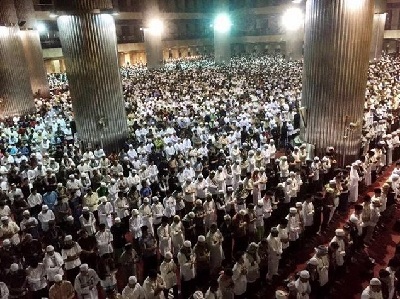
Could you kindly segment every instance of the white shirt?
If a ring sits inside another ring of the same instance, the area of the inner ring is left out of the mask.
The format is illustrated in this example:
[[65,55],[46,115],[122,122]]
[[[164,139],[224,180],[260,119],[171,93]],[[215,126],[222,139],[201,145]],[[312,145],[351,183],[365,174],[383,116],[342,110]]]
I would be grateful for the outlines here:
[[[79,253],[80,254],[82,250],[80,246],[77,242],[75,242],[75,246],[69,249],[62,249],[62,251],[61,253],[65,263],[65,269],[68,270],[72,269],[81,265],[81,261],[79,257]],[[77,258],[71,261],[67,261],[67,257],[71,257],[72,256],[77,256]]]
[[134,288],[132,288],[128,285],[123,289],[122,294],[122,298],[125,299],[145,299],[145,294],[142,286],[138,283],[137,282]]
[[46,271],[44,265],[40,262],[36,268],[34,268],[28,267],[26,271],[27,273],[27,278],[29,286],[30,291],[37,291],[42,289],[46,287],[47,286],[46,277],[45,279]]
[[46,270],[46,273],[48,281],[54,281],[54,278],[56,274],[58,274],[63,275],[64,273],[62,266],[64,263],[64,261],[60,253],[56,252],[54,252],[54,254],[50,256],[51,255],[46,254],[43,260],[43,263]]
[[49,221],[51,220],[55,220],[55,216],[52,210],[47,210],[47,212],[46,213],[40,212],[38,215],[38,220],[39,220],[43,231],[47,231],[49,227],[48,224]]

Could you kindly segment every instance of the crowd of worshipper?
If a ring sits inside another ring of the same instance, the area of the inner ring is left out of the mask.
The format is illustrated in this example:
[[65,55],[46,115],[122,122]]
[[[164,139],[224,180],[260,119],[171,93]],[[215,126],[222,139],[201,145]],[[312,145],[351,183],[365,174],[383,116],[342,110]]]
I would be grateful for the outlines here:
[[[130,135],[124,148],[117,152],[106,152],[99,146],[82,149],[74,123],[67,77],[63,74],[48,76],[53,95],[50,99],[36,99],[37,114],[1,121],[0,154],[0,239],[0,298],[65,298],[94,299],[99,297],[132,299],[175,298],[214,299],[257,298],[263,288],[272,288],[283,279],[282,270],[296,261],[296,256],[316,234],[327,234],[338,215],[352,213],[346,226],[337,229],[331,243],[317,246],[315,255],[287,286],[276,291],[276,298],[330,298],[330,291],[348,265],[366,255],[363,250],[394,214],[399,188],[400,164],[381,189],[377,188],[372,198],[365,196],[361,205],[356,202],[364,189],[374,183],[388,165],[400,158],[399,120],[397,115],[400,59],[388,56],[370,66],[363,127],[364,134],[359,160],[344,168],[338,167],[335,148],[328,147],[324,156],[316,158],[299,138],[301,89],[301,62],[284,61],[280,56],[234,58],[229,66],[219,66],[207,59],[171,62],[163,70],[149,71],[142,67],[125,66],[121,70],[127,118]],[[398,264],[397,260],[389,265],[391,282],[386,299],[395,297],[394,273]],[[363,298],[382,298],[374,293],[382,292],[375,279]]]

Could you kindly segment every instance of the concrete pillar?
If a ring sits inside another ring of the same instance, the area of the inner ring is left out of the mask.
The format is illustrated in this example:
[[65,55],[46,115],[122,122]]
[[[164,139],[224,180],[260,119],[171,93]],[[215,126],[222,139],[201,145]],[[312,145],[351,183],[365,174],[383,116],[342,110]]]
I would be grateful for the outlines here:
[[18,20],[14,4],[14,0],[0,0],[0,88],[0,118],[11,116],[27,114],[35,111],[34,100],[28,72],[26,70],[27,63],[25,57],[22,47],[21,41],[19,37],[21,33],[18,24]]
[[[216,63],[222,64],[229,63],[231,58],[231,51],[230,28],[222,32],[216,27],[214,25],[214,58]],[[214,0],[215,11],[217,12],[216,18],[218,14],[225,14],[229,17],[229,4],[227,0]]]
[[375,4],[373,22],[372,36],[370,52],[370,62],[381,59],[383,47],[384,34],[386,19],[386,0],[375,0]]
[[304,32],[304,27],[303,26],[297,30],[291,31],[287,31],[285,35],[286,44],[285,45],[285,58],[288,60],[301,60],[303,57]]
[[59,60],[54,60],[52,61],[53,71],[55,73],[59,73],[63,72],[61,70],[61,61]]
[[302,115],[304,120],[301,135],[302,139],[311,144],[315,145],[316,155],[323,155],[328,146],[334,146],[339,156],[339,163],[343,165],[354,160],[360,150],[361,132],[370,47],[372,32],[372,24],[374,4],[374,0],[308,0],[306,6],[304,68],[303,72]]
[[393,30],[398,30],[399,28],[400,11],[400,9],[392,9],[391,24],[390,29]]
[[42,97],[46,98],[50,96],[49,86],[48,84],[47,75],[44,64],[43,52],[41,46],[39,33],[36,29],[35,11],[32,0],[14,0],[17,16],[19,22],[26,22],[21,28],[20,37],[27,63],[27,68],[30,79],[32,91]]
[[56,9],[64,11],[65,15],[59,16],[57,21],[60,34],[60,38],[66,66],[75,119],[77,127],[78,137],[84,147],[94,147],[98,144],[102,145],[107,150],[117,150],[123,145],[128,133],[121,81],[118,64],[117,49],[117,43],[115,31],[115,23],[113,17],[105,12],[101,13],[102,9],[106,11],[112,9],[111,1],[107,0],[74,0],[70,1],[56,0]]
[[147,65],[148,69],[157,69],[163,67],[162,50],[163,50],[162,43],[163,28],[153,28],[152,24],[155,19],[159,19],[161,22],[160,26],[164,27],[166,26],[165,21],[161,19],[159,11],[159,7],[156,0],[147,0],[145,8],[145,23],[146,25],[144,29],[144,40],[146,53],[146,57]]
[[161,68],[163,64],[162,53],[163,49],[162,42],[162,32],[158,32],[148,29],[144,29],[144,40],[145,44],[146,54],[147,65],[148,69],[156,69]]

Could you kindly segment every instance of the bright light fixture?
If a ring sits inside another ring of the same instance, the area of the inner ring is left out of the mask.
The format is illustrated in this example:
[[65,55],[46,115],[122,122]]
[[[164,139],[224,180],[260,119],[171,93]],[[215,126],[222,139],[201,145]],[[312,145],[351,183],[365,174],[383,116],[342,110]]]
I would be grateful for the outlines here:
[[47,28],[45,24],[43,23],[37,23],[36,28],[39,33],[43,33],[47,31]]
[[290,31],[294,31],[300,29],[301,27],[304,23],[304,16],[302,10],[299,8],[289,8],[284,14],[282,17],[282,21],[283,25],[286,29]]
[[221,14],[217,15],[214,21],[214,30],[221,33],[227,33],[230,29],[232,25],[230,18],[227,14]]
[[164,29],[164,25],[162,20],[157,18],[155,18],[150,20],[149,19],[148,27],[147,29],[153,34],[160,34],[162,33]]

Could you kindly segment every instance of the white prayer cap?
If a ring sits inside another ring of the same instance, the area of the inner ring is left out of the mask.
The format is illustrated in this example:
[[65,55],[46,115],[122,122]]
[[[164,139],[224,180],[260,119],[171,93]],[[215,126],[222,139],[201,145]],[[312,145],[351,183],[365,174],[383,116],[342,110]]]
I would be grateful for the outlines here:
[[7,216],[2,216],[0,219],[2,220],[0,221],[5,221],[9,220],[9,217]]
[[196,205],[201,205],[202,203],[201,199],[197,199],[195,202]]
[[62,183],[59,183],[58,182],[57,187],[62,187],[63,186]]
[[173,257],[172,253],[170,252],[166,252],[165,254],[165,258],[170,259],[174,258]]
[[146,197],[143,199],[143,203],[149,203],[149,199],[150,198]]
[[224,220],[228,220],[231,219],[230,215],[226,214],[225,216],[224,214]]
[[62,275],[58,274],[57,273],[54,277],[54,281],[57,282],[61,282],[62,280]]
[[231,186],[227,188],[228,193],[229,192],[232,192],[233,190],[233,186],[232,188]]
[[319,157],[315,156],[317,157],[314,157],[314,161],[319,161]]
[[80,267],[80,271],[84,271],[85,272],[89,270],[89,268],[88,264],[82,264]]
[[11,245],[11,243],[10,239],[4,239],[3,241],[3,245],[7,245],[5,246],[10,245]]
[[193,212],[189,212],[188,215],[190,218],[194,218],[195,217],[195,213]]
[[288,298],[288,294],[282,290],[277,290],[275,293],[275,298],[278,299],[286,299]]
[[331,180],[330,179],[329,184],[336,185],[336,181],[335,180]]
[[246,210],[243,209],[239,211],[239,214],[243,216],[246,215]]
[[87,174],[86,173],[82,173],[81,176],[82,178],[86,178],[87,176]]
[[199,235],[198,238],[198,242],[205,242],[205,236],[201,235]]
[[71,216],[68,216],[66,220],[69,221],[73,221],[74,220],[73,216],[69,215]]
[[119,176],[123,176],[123,172],[119,172],[118,175]]
[[294,207],[291,207],[289,211],[291,213],[296,213],[297,211],[298,210]]
[[42,210],[48,210],[48,206],[46,205],[42,205]]
[[82,211],[85,212],[89,212],[89,208],[85,206],[85,207],[82,208]]
[[189,247],[190,249],[191,245],[191,242],[189,240],[185,240],[187,241],[184,241],[183,246],[185,247]]
[[52,245],[48,245],[46,248],[46,252],[49,252],[54,251],[54,247]]
[[202,173],[201,175],[200,173],[198,176],[198,179],[202,179],[203,177]]
[[264,204],[262,199],[260,201],[259,199],[257,203],[259,206],[263,206],[263,204]]
[[345,233],[343,229],[336,229],[335,232],[336,236],[342,237],[345,236]]
[[294,181],[290,178],[288,178],[286,181],[287,184],[290,184]]
[[277,187],[284,187],[284,184],[282,183],[278,183]]
[[301,202],[296,202],[295,205],[297,207],[302,207],[303,203]]
[[137,278],[134,276],[130,276],[129,279],[129,284],[135,284],[135,286],[137,282]]
[[113,177],[110,181],[112,184],[116,183],[116,181]]
[[318,264],[318,259],[314,257],[310,259],[307,263],[311,265],[317,266]]
[[72,236],[70,235],[66,235],[64,241],[69,242],[67,241],[72,241]]
[[131,215],[139,215],[139,211],[136,209],[132,209],[131,213],[133,214]]
[[17,263],[12,263],[10,267],[10,271],[13,272],[14,272],[18,271],[19,267]]
[[106,183],[105,182],[101,182],[100,185],[102,187],[106,187]]
[[120,217],[116,217],[114,221],[116,222],[114,223],[121,223],[121,221]]
[[310,277],[310,275],[308,271],[306,270],[304,270],[300,272],[300,278],[307,279],[311,278]]
[[72,175],[71,173],[69,176],[69,179],[73,179],[74,177],[73,173]]
[[370,285],[373,286],[379,286],[381,285],[381,281],[377,278],[372,278],[370,281]]
[[30,215],[30,214],[29,210],[24,210],[23,213],[23,215]]
[[349,220],[351,221],[349,222],[356,223],[358,222],[358,219],[355,215],[351,215]]

